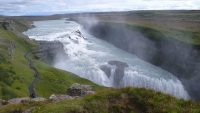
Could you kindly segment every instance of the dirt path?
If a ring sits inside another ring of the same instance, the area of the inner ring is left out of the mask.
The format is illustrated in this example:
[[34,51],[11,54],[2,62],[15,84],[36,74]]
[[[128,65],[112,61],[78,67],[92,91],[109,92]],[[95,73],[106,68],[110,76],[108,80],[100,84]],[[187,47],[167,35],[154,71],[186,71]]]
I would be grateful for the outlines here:
[[36,82],[39,78],[39,74],[32,61],[29,57],[29,55],[30,55],[32,51],[31,50],[27,52],[26,52],[24,56],[25,58],[28,62],[30,68],[33,72],[34,74],[34,78],[30,85],[29,84],[28,90],[29,88],[29,93],[31,98],[36,98],[36,94],[34,86]]

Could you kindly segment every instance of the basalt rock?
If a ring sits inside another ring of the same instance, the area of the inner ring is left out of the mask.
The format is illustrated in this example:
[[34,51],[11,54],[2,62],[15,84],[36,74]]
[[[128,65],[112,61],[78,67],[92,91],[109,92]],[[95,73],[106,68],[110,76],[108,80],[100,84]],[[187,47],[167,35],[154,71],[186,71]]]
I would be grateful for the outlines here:
[[120,61],[109,61],[108,63],[111,65],[115,65],[116,67],[114,74],[114,86],[116,87],[120,87],[121,85],[120,86],[121,82],[122,78],[123,80],[125,68],[128,67],[128,64]]
[[18,104],[30,102],[32,100],[28,97],[24,97],[22,98],[15,98],[8,100],[8,103],[11,104]]
[[112,67],[110,66],[114,66],[116,67],[113,74],[114,74],[114,86],[116,87],[120,87],[121,85],[121,80],[123,79],[124,75],[125,68],[129,67],[128,66],[128,64],[124,62],[118,61],[110,61],[109,60],[108,65],[104,65],[100,66],[100,68],[103,72],[104,70],[104,72],[108,77],[109,78],[111,77],[112,71]]
[[52,101],[60,101],[64,100],[73,99],[74,97],[67,95],[57,95],[53,94],[48,98]]
[[109,79],[111,75],[111,67],[110,67],[106,65],[102,65],[101,67],[100,65],[100,68],[103,72],[104,70],[104,72],[107,76]]
[[6,20],[2,21],[1,20],[0,25],[1,27],[6,30],[13,30],[13,29],[10,22],[8,21],[4,21]]
[[60,42],[55,42],[57,41],[52,42],[48,41],[38,41],[38,45],[39,45],[37,50],[34,53],[37,58],[39,58],[49,64],[53,64],[55,60],[55,59],[63,57],[67,58],[65,57],[67,57],[67,53],[66,55],[65,52],[63,44]]

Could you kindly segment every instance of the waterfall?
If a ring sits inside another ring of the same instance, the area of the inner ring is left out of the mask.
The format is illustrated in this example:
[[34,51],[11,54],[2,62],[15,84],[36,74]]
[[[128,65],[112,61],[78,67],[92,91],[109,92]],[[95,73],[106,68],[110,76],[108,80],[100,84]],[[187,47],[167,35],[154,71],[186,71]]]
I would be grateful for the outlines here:
[[189,97],[189,96],[187,92],[184,88],[182,84],[179,80],[175,78],[171,79],[166,79],[159,77],[161,78],[153,78],[145,75],[134,70],[130,69],[126,69],[124,78],[122,79],[123,83],[122,87],[132,86],[137,87],[143,88],[141,87],[152,89],[154,90],[163,92],[167,94],[170,94],[179,98],[188,99]]
[[[92,81],[100,85],[111,87],[125,87],[129,86],[138,87],[142,87],[151,89],[172,95],[178,97],[178,98],[189,99],[189,95],[180,81],[180,80],[170,73],[160,68],[143,61],[134,55],[117,48],[114,46],[89,34],[78,24],[70,21],[66,22],[63,18],[63,20],[56,20],[38,21],[34,22],[35,28],[28,30],[25,34],[29,36],[29,38],[37,40],[54,41],[59,41],[63,44],[65,52],[69,57],[64,58],[62,57],[55,59],[54,67],[68,71],[76,74],[81,77]],[[109,64],[110,61],[122,62],[118,64]],[[127,65],[126,67],[121,66],[122,64]],[[103,71],[101,66],[105,66]],[[119,77],[119,72],[121,73]]]

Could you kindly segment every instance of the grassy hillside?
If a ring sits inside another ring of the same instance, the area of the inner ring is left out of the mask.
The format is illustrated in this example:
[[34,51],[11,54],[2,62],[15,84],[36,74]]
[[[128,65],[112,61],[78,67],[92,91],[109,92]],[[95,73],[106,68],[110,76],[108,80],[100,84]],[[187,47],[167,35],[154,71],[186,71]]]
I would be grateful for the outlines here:
[[[18,97],[24,97],[29,96],[28,89],[29,84],[30,84],[33,79],[33,73],[31,69],[29,68],[27,60],[24,58],[24,54],[31,49],[33,49],[38,45],[33,41],[31,41],[19,33],[27,28],[27,24],[23,24],[17,21],[17,24],[14,20],[13,22],[15,22],[8,28],[12,28],[8,30],[6,30],[2,27],[0,27],[0,99],[8,99]],[[39,79],[36,84],[36,92],[38,96],[47,97],[54,93],[65,93],[66,89],[73,83],[81,83],[93,85],[96,89],[100,88],[100,87],[87,80],[80,78],[73,74],[68,72],[56,69],[46,64],[45,64],[41,61],[34,59],[33,54],[32,57],[34,64],[38,70],[40,75]]]
[[102,13],[82,14],[81,16],[73,15],[70,17],[74,20],[83,21],[91,20],[89,25],[93,25],[90,23],[95,22],[101,22],[99,23],[105,22],[109,24],[119,24],[128,25],[134,27],[139,27],[143,29],[139,29],[143,31],[144,31],[143,27],[146,30],[154,30],[162,33],[167,36],[164,38],[170,38],[175,39],[188,43],[198,45],[200,45],[200,21],[199,23],[200,17],[200,11],[137,11],[127,12],[106,13]]
[[108,89],[100,91],[98,91],[98,93],[94,95],[90,95],[83,98],[79,98],[70,100],[67,100],[55,103],[55,102],[32,103],[28,103],[16,105],[12,105],[4,106],[0,111],[0,113],[13,112],[20,112],[24,111],[28,109],[32,111],[32,113],[199,113],[200,111],[200,103],[194,103],[190,101],[178,100],[173,97],[159,93],[157,93],[151,90],[132,88],[126,88],[124,89]]
[[153,16],[149,16],[145,18],[138,19],[134,19],[130,18],[126,23],[126,24],[134,26],[138,26],[145,27],[159,31],[165,35],[165,37],[175,39],[188,43],[196,45],[200,45],[200,29],[199,31],[200,25],[199,23],[200,17],[199,13],[190,12],[176,13],[171,12],[165,13],[157,13],[155,12]]
[[128,28],[137,30],[143,34],[146,37],[150,39],[157,40],[157,41],[161,40],[165,40],[167,39],[177,41],[175,40],[180,41],[189,44],[196,45],[200,45],[200,31],[196,31],[185,29],[184,30],[172,28],[164,27],[158,27],[160,26],[155,27],[154,25],[150,26],[138,23],[122,23],[104,22],[108,25],[110,25],[127,26]]

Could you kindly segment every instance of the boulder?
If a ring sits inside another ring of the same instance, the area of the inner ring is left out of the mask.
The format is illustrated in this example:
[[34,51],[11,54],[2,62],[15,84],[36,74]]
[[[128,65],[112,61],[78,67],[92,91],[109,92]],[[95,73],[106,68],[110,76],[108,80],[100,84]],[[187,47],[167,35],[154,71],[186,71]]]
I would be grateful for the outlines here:
[[47,99],[42,97],[38,97],[36,98],[32,98],[31,101],[34,102],[42,102],[47,101]]
[[49,98],[50,100],[55,101],[60,101],[64,100],[73,99],[74,97],[67,95],[58,95],[52,94]]
[[4,105],[8,104],[8,102],[4,100],[0,99],[0,107]]
[[23,103],[30,102],[31,99],[28,97],[25,97],[21,98],[15,98],[8,100],[8,103],[11,104],[19,104]]
[[77,83],[73,84],[67,91],[67,95],[68,94],[71,96],[83,96],[89,93],[88,92],[88,91],[92,91],[92,87],[89,85],[81,85]]

